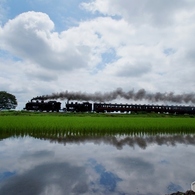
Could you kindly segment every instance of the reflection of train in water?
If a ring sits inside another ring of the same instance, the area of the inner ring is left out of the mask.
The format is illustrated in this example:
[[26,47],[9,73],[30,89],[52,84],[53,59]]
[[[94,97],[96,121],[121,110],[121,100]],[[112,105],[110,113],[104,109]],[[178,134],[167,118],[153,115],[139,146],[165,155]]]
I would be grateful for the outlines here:
[[[132,104],[121,104],[103,103],[99,103],[81,102],[83,103],[73,102],[69,103],[69,100],[66,105],[62,110],[64,111],[71,112],[98,112],[96,113],[103,112],[121,112],[130,113],[135,112],[135,113],[139,112],[150,113],[148,112],[165,113],[186,114],[195,114],[195,107],[193,106],[176,106],[154,105],[150,105],[142,104],[144,105]],[[32,101],[27,103],[25,108],[26,110],[43,111],[54,111],[59,112],[60,109],[61,111],[61,103],[56,101],[52,101],[44,102],[42,99],[41,101],[35,100],[37,101],[30,100]]]

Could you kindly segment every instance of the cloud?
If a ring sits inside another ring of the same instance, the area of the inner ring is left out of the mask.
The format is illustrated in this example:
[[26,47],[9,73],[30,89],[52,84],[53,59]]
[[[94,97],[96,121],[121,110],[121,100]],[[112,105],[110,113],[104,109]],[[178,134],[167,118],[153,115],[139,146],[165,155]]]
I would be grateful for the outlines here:
[[[14,19],[9,21],[1,30],[1,42],[3,46],[2,48],[11,52],[15,55],[20,57],[25,61],[29,62],[34,63],[45,68],[52,69],[60,69],[71,70],[73,69],[87,66],[88,53],[87,46],[77,43],[71,35],[65,32],[60,35],[59,33],[53,32],[54,28],[54,23],[50,19],[47,14],[32,11],[21,14]],[[73,30],[74,34],[74,28]]]
[[31,80],[36,80],[34,79],[41,81],[47,82],[56,81],[58,79],[58,75],[57,72],[53,72],[48,70],[43,67],[39,67],[35,65],[31,64],[29,64],[27,70],[26,68],[25,73],[28,79]]
[[134,158],[128,157],[130,158],[118,158],[117,161],[119,163],[123,165],[124,166],[121,166],[123,170],[123,171],[128,172],[131,174],[142,175],[140,174],[147,175],[154,174],[155,168],[154,170],[154,165],[149,162],[147,162],[140,158]]
[[32,161],[36,159],[36,161],[42,159],[46,160],[45,161],[49,159],[52,159],[54,157],[55,153],[53,151],[39,150],[41,151],[36,151],[34,152],[21,155],[21,160],[24,160],[25,162],[29,160],[30,161]]
[[[77,27],[73,27],[60,33],[54,31],[54,24],[46,14],[39,12],[31,12],[33,11],[21,14],[8,22],[5,25],[1,30],[1,37],[2,49],[10,51],[14,55],[29,63],[33,63],[44,68],[57,70],[59,69],[68,71],[81,68],[94,68],[102,61],[101,56],[105,53],[109,53],[110,49],[115,50],[123,44],[125,44],[128,37],[134,33],[134,29],[123,20],[118,21],[108,17],[104,18],[100,17],[93,20],[80,23]],[[118,35],[123,30],[123,36],[119,37]],[[111,32],[113,36],[109,36]]]
[[22,174],[16,175],[8,178],[9,182],[5,182],[1,187],[0,192],[2,194],[16,194],[20,195],[24,194],[48,194],[48,193],[57,195],[74,193],[78,194],[80,192],[86,193],[88,190],[87,181],[88,177],[85,173],[85,169],[81,167],[77,167],[69,165],[70,164],[63,162],[65,163],[51,163],[43,164],[39,165],[28,171]]
[[116,0],[106,0],[108,1],[100,0],[94,0],[94,1],[82,3],[83,8],[94,13],[94,12],[98,12],[104,14],[104,15],[115,16],[119,16],[123,18],[136,25],[144,25],[149,24],[157,26],[165,26],[173,24],[175,21],[175,17],[183,11],[191,10],[194,5],[194,1],[189,1],[183,0],[179,1],[175,0],[171,1],[167,0],[159,2],[157,2],[154,0],[145,0],[147,1],[139,0],[135,1],[131,0],[130,1],[122,0],[119,2]]
[[128,62],[125,64],[120,66],[120,69],[116,72],[117,76],[124,77],[138,77],[142,75],[142,74],[146,74],[151,70],[151,66],[150,64],[146,64],[146,62],[137,62],[134,64],[128,63]]

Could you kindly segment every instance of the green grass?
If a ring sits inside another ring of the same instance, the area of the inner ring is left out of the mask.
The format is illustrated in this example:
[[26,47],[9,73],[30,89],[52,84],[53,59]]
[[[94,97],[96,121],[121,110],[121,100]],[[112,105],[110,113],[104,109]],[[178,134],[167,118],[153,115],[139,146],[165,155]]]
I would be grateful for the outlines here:
[[89,134],[93,135],[98,134],[129,134],[139,132],[151,134],[162,133],[195,133],[195,118],[188,116],[181,116],[150,114],[149,115],[145,114],[130,115],[124,114],[91,114],[83,113],[77,114],[72,113],[68,114],[60,113],[42,113],[22,112],[18,112],[15,111],[11,112],[0,112],[0,134],[11,133],[15,134],[20,133],[28,134],[35,133],[48,134],[52,133],[57,134]]

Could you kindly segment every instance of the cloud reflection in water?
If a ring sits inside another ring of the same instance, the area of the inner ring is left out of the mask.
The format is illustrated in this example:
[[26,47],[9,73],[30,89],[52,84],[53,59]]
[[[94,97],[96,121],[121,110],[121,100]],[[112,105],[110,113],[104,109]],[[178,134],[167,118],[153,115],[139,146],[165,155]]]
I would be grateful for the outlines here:
[[18,195],[27,194],[45,195],[50,194],[60,195],[67,194],[112,194],[116,195],[127,194],[140,194],[164,194],[174,192],[180,190],[187,191],[190,187],[190,183],[195,179],[195,175],[193,174],[195,157],[194,153],[195,135],[170,135],[116,136],[67,136],[63,137],[48,135],[44,137],[40,135],[35,135],[36,139],[30,137],[3,139],[0,143],[0,153],[2,157],[2,165],[0,162],[0,194]]

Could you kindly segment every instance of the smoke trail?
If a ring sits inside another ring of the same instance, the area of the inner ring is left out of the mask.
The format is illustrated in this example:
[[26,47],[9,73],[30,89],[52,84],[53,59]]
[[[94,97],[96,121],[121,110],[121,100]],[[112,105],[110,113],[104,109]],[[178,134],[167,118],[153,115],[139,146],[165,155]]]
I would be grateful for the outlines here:
[[172,92],[168,93],[167,92],[163,93],[159,92],[155,93],[148,93],[144,90],[146,89],[141,89],[136,92],[133,90],[127,91],[129,92],[124,92],[121,88],[117,88],[116,90],[109,92],[102,93],[100,92],[91,93],[79,92],[69,92],[67,91],[59,93],[53,93],[50,95],[45,95],[36,97],[31,100],[37,100],[37,99],[41,100],[56,99],[65,100],[63,99],[72,100],[85,101],[104,102],[111,101],[119,98],[123,98],[127,100],[132,100],[136,101],[141,100],[146,100],[152,102],[157,102],[161,101],[164,102],[185,103],[195,103],[195,94],[193,93],[187,93],[176,95]]

